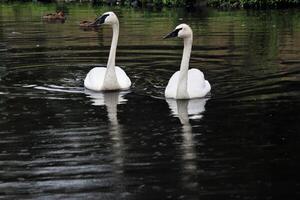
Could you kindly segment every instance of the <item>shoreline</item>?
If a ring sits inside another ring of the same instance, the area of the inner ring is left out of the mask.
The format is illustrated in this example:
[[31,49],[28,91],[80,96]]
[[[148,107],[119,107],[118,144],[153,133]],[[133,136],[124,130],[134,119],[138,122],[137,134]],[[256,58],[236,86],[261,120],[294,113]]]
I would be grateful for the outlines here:
[[114,6],[112,5],[126,6],[136,8],[158,8],[160,9],[164,7],[173,8],[183,8],[192,9],[204,7],[208,7],[220,9],[224,10],[239,9],[251,9],[255,10],[272,9],[300,8],[300,0],[275,0],[269,1],[271,0],[23,0],[22,2],[15,0],[3,0],[2,3],[18,2],[20,3],[25,2],[52,3],[56,3],[60,4],[65,3],[69,4],[70,3],[89,3],[95,5],[107,5]]

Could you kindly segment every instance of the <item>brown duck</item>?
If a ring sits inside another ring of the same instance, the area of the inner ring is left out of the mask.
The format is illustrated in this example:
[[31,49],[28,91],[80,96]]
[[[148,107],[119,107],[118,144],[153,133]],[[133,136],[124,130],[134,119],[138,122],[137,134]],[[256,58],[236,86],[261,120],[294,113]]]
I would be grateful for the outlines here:
[[42,17],[44,20],[53,21],[57,21],[55,20],[61,21],[65,21],[66,18],[63,11],[58,11],[60,12],[47,14]]
[[97,20],[92,21],[84,20],[85,21],[81,21],[79,25],[80,28],[84,30],[98,30],[99,25],[100,26],[96,21]]

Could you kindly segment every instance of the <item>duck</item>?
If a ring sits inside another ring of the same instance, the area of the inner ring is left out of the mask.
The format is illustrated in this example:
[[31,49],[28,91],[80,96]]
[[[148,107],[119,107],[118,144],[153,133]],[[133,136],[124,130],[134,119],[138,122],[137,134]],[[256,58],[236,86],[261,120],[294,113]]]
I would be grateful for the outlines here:
[[180,68],[180,70],[174,73],[169,80],[167,85],[165,89],[165,97],[175,99],[187,99],[202,98],[206,96],[211,90],[211,86],[209,82],[205,78],[203,73],[198,69],[193,68],[189,70],[189,64],[190,56],[192,48],[193,36],[193,32],[189,25],[185,24],[179,24],[174,30],[164,37],[164,39],[176,37],[182,38],[184,42],[184,46],[183,53]]
[[80,28],[85,31],[97,31],[99,27],[99,25],[94,22],[96,21],[92,21],[84,20],[85,21],[81,21],[79,25]]
[[94,22],[96,21],[83,20],[85,21],[81,21],[79,25],[79,26],[84,28],[85,27],[96,27],[100,26],[96,23]]
[[57,11],[59,12],[47,14],[42,17],[44,20],[55,21],[55,20],[64,21],[66,18],[63,11]]
[[119,22],[118,18],[115,13],[110,11],[105,13],[99,17],[95,20],[95,24],[101,25],[104,24],[108,25],[112,27],[113,33],[110,50],[108,61],[106,67],[98,67],[92,68],[87,74],[84,83],[85,88],[95,91],[103,91],[124,90],[128,90],[131,85],[131,80],[127,75],[124,70],[117,66],[115,66],[115,59],[119,33]]

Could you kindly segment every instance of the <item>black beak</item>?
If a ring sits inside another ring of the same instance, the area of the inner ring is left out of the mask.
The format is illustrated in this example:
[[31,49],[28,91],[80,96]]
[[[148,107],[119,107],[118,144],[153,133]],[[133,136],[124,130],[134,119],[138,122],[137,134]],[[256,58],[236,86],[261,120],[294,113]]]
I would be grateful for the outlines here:
[[183,29],[181,28],[177,29],[176,29],[172,32],[167,35],[162,39],[165,39],[175,37],[179,36],[178,35],[178,32]]
[[110,15],[108,14],[104,14],[106,15],[103,15],[95,19],[95,22],[94,20],[93,25],[100,25],[104,23],[106,18]]

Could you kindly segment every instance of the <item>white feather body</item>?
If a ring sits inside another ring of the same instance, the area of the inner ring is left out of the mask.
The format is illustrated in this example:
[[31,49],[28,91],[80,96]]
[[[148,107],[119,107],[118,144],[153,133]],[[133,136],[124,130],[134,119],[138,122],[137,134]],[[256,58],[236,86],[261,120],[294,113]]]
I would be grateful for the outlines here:
[[[95,91],[100,91],[104,90],[104,81],[107,68],[103,67],[95,67],[89,71],[84,81],[84,86],[88,89]],[[130,88],[131,84],[131,82],[129,78],[126,74],[124,70],[117,66],[116,65],[115,69],[117,80],[119,87],[120,90],[126,90]]]
[[[211,87],[208,81],[206,80],[205,79],[203,73],[199,70],[194,68],[189,70],[188,69],[187,88],[187,92],[190,99],[195,98],[201,98],[205,96],[211,89]],[[172,76],[169,81],[165,91],[165,96],[166,98],[170,98],[177,99],[177,89],[180,71],[176,71]]]

